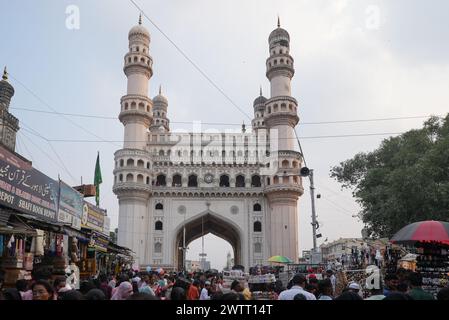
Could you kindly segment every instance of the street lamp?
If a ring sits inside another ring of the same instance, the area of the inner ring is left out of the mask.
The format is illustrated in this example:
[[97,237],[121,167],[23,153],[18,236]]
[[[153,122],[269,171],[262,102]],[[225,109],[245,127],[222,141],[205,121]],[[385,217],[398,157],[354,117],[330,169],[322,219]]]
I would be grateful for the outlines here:
[[[313,250],[315,254],[317,251],[317,235],[316,233],[318,224],[316,220],[315,202],[315,198],[314,194],[315,190],[314,183],[313,174],[314,170],[306,167],[303,167],[300,171],[300,175],[303,177],[309,177],[310,183],[310,189],[312,204],[311,202],[312,208],[312,216],[313,238]],[[319,238],[323,235],[319,234]]]

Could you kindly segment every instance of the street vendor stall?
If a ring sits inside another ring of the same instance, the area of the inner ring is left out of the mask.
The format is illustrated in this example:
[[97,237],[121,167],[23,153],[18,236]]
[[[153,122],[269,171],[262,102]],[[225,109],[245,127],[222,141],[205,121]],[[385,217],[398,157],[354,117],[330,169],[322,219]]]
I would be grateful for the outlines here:
[[407,225],[396,233],[391,240],[392,243],[401,244],[405,245],[412,253],[416,254],[416,260],[415,271],[420,273],[423,278],[423,289],[428,292],[436,296],[439,290],[445,287],[449,284],[449,223],[438,221],[423,221]]
[[275,274],[264,274],[262,275],[251,275],[248,280],[249,288],[252,293],[252,300],[276,300],[276,295],[274,291],[274,287],[276,280]]

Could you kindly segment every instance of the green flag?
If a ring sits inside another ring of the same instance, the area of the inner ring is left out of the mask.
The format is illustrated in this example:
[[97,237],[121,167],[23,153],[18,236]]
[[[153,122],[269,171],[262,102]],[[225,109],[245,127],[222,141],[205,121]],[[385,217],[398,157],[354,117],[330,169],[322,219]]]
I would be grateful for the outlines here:
[[100,204],[100,185],[102,182],[102,178],[100,166],[99,152],[98,152],[95,169],[94,182],[95,187],[96,185],[96,205],[99,206]]

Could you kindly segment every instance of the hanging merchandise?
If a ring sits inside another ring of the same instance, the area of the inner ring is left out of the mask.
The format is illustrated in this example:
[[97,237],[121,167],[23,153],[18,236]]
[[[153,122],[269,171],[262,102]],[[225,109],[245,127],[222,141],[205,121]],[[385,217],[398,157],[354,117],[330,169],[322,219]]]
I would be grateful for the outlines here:
[[2,235],[0,235],[0,257],[4,256],[3,255],[4,238],[4,236]]
[[14,257],[15,256],[15,252],[16,246],[14,234],[13,236],[12,234],[8,242],[7,246],[8,250],[9,248],[8,253],[10,257]]
[[35,256],[40,256],[44,255],[44,231],[42,230],[36,230],[36,237],[33,237],[32,241],[31,248],[30,252],[34,253]]
[[56,238],[54,233],[50,233],[49,240],[50,243],[49,248],[50,254],[53,255],[56,253]]
[[67,235],[63,235],[63,253],[64,257],[68,257],[69,247],[69,237]]
[[55,248],[56,256],[59,257],[63,256],[63,235],[57,234],[55,238],[55,244],[56,242]]
[[428,292],[433,294],[436,296],[437,292],[443,288],[448,286],[449,282],[449,261],[448,250],[449,246],[439,243],[417,243],[416,245],[418,254],[417,258],[416,271],[421,273],[423,278],[423,289]]
[[11,235],[11,236],[8,242],[7,246],[10,250],[11,249],[13,244],[15,241],[14,235]]

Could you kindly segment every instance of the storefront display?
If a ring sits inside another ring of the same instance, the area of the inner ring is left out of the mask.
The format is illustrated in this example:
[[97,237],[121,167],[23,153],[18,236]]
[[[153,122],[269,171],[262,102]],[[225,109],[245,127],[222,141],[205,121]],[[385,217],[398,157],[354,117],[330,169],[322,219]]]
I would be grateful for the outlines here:
[[248,280],[248,284],[251,292],[252,292],[252,298],[255,300],[272,300],[276,299],[276,295],[274,291],[274,285],[276,281],[276,278],[274,274],[265,274],[261,275],[251,275]]
[[421,273],[423,280],[423,289],[428,292],[436,295],[439,290],[449,285],[449,245],[434,243],[419,243],[415,245],[416,249],[417,257],[416,271]]

